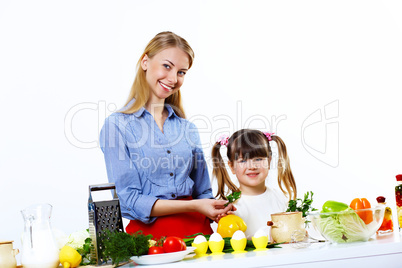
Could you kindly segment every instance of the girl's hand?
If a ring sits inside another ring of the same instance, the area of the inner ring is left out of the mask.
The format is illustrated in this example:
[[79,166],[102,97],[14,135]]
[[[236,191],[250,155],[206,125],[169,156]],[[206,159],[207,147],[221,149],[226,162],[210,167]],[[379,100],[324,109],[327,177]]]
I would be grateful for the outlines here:
[[237,209],[231,202],[228,206],[228,207],[230,206],[232,207],[231,210],[230,210],[225,214],[221,214],[216,217],[215,222],[218,223],[220,219],[228,215],[233,214],[235,213],[233,212],[237,210]]
[[227,215],[228,211],[230,211],[233,209],[233,205],[231,204],[225,207],[224,205],[229,201],[225,200],[203,199],[197,199],[192,201],[196,202],[195,203],[195,210],[211,219],[215,221],[218,219],[219,220],[222,216],[220,215]]

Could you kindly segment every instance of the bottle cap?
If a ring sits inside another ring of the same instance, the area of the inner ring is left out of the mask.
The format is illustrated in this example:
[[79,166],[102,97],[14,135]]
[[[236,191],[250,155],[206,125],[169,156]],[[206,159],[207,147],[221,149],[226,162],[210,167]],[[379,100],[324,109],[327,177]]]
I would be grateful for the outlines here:
[[385,203],[385,199],[386,200],[384,196],[378,196],[376,199],[378,203]]
[[396,180],[398,181],[402,181],[402,174],[398,174],[400,175],[396,175]]

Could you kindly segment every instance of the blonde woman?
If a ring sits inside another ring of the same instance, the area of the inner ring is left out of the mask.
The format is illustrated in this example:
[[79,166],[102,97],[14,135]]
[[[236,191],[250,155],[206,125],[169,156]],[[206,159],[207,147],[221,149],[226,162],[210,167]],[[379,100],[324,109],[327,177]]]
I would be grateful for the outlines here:
[[151,234],[156,238],[164,236],[175,236],[182,237],[196,233],[211,234],[210,220],[215,220],[232,209],[231,205],[224,207],[226,201],[213,198],[207,167],[200,145],[199,133],[194,124],[185,119],[180,91],[186,75],[193,63],[194,53],[186,40],[171,32],[160,32],[147,45],[137,64],[137,73],[126,106],[119,112],[114,113],[106,119],[100,135],[101,148],[104,154],[109,181],[115,183],[123,217],[131,220],[125,230],[131,234],[141,229],[145,234]]

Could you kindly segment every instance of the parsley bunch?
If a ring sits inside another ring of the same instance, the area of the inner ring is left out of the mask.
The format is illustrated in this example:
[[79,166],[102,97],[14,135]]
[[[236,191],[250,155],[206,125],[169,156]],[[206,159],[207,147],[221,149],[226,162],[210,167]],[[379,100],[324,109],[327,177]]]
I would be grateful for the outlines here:
[[224,205],[226,207],[229,203],[233,203],[235,201],[240,198],[241,194],[241,191],[237,192],[234,192],[231,194],[227,196],[226,197],[226,198],[229,202]]
[[95,259],[91,258],[91,249],[92,239],[88,237],[88,238],[85,239],[85,243],[81,246],[83,247],[78,248],[77,251],[82,257],[82,259],[80,265],[83,265],[96,264],[96,263]]
[[288,209],[285,211],[290,212],[298,211],[302,212],[304,218],[305,217],[306,217],[308,212],[313,211],[314,211],[318,210],[312,207],[313,197],[313,192],[311,191],[308,192],[304,194],[304,199],[297,198],[296,200],[290,200],[288,204]]

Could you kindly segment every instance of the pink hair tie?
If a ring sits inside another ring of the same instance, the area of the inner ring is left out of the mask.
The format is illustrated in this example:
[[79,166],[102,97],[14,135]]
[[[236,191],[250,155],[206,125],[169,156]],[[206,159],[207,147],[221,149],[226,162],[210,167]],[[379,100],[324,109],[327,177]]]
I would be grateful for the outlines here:
[[229,138],[227,135],[222,135],[218,138],[217,142],[218,142],[223,146],[227,146]]
[[274,135],[274,133],[264,132],[262,133],[267,137],[268,141],[272,141],[272,137],[270,136]]

